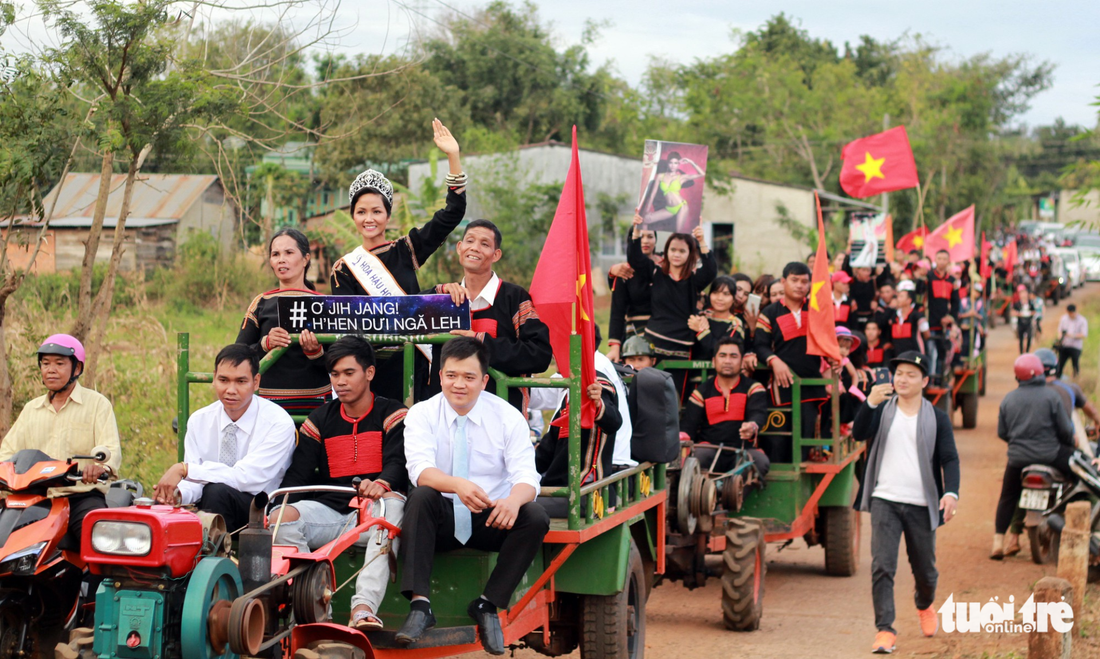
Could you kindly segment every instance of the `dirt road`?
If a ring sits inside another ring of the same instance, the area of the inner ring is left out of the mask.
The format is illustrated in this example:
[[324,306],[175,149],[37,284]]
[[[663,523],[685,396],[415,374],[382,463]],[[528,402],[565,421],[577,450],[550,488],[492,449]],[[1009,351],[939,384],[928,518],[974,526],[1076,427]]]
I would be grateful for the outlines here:
[[[677,583],[666,583],[654,590],[647,604],[646,655],[651,658],[678,657],[710,658],[715,657],[848,659],[868,655],[875,632],[870,594],[870,531],[867,517],[861,514],[861,561],[858,575],[848,578],[827,577],[823,572],[824,554],[820,547],[808,548],[800,541],[780,551],[776,545],[769,546],[764,615],[758,632],[736,634],[723,629],[720,607],[720,584],[712,578],[706,588],[688,591]],[[1055,573],[1055,567],[1034,565],[1028,557],[1025,539],[1024,553],[1000,563],[987,559],[993,533],[993,521],[1005,460],[1005,444],[995,436],[998,408],[1002,397],[1016,386],[1011,367],[1017,353],[1011,331],[1002,325],[991,331],[987,396],[981,399],[978,428],[970,430],[959,429],[960,417],[956,412],[956,439],[961,459],[962,481],[958,517],[937,532],[937,561],[940,573],[936,607],[953,592],[955,601],[985,602],[996,596],[1003,602],[1014,595],[1018,605],[1027,599],[1032,585],[1041,577]],[[932,639],[921,637],[912,598],[913,580],[905,559],[901,557],[896,584],[898,657],[1006,658],[1027,656],[1027,637],[1022,634],[939,634]],[[1073,657],[1100,657],[1100,643],[1094,633],[1091,638],[1075,638]],[[1073,295],[1079,304],[1085,298],[1100,297],[1100,287],[1092,285]],[[1053,325],[1061,314],[1061,308],[1050,309],[1048,324]],[[526,659],[541,656],[528,649],[515,654]],[[1092,587],[1089,594],[1095,598],[1099,589]]]

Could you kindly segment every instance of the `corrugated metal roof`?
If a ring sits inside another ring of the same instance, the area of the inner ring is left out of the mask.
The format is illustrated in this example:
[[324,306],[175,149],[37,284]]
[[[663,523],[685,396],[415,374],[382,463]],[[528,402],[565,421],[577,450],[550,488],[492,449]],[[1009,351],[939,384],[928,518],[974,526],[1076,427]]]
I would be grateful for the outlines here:
[[[206,189],[219,180],[213,175],[140,174],[135,184],[129,212],[130,217],[151,220],[179,220],[202,196]],[[60,195],[54,213],[55,217],[70,220],[92,217],[101,175],[93,173],[70,173],[66,178],[63,185],[59,184],[46,196],[45,205],[48,209],[60,188]],[[117,174],[112,177],[110,191],[105,216],[105,225],[118,215],[122,202],[126,174]]]

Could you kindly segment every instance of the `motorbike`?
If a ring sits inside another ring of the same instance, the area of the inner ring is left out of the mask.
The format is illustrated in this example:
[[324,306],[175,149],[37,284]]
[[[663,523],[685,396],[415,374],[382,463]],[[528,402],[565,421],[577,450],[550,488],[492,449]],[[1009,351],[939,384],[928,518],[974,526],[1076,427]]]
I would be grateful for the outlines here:
[[1066,475],[1049,465],[1031,464],[1022,471],[1022,491],[1018,506],[1025,514],[1024,526],[1027,532],[1033,562],[1040,564],[1057,561],[1061,533],[1065,523],[1063,514],[1067,504],[1076,500],[1087,500],[1091,502],[1090,525],[1092,536],[1090,541],[1089,582],[1100,581],[1100,473],[1092,466],[1090,458],[1078,450],[1070,458],[1071,475]]
[[0,490],[6,494],[0,505],[0,659],[29,658],[52,654],[54,645],[84,610],[87,586],[82,587],[85,569],[79,546],[69,547],[63,543],[69,520],[69,502],[66,497],[48,498],[47,491],[51,488],[64,487],[80,481],[82,477],[78,458],[104,463],[111,458],[108,449],[97,447],[92,456],[77,455],[64,460],[56,460],[41,451],[30,449],[18,451],[9,462],[0,463]]

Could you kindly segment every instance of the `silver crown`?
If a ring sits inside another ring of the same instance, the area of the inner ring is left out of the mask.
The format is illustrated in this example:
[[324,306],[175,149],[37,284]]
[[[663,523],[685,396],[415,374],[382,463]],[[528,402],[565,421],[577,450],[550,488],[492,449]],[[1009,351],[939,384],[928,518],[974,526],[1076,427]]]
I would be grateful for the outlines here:
[[349,188],[349,202],[354,202],[357,195],[365,189],[369,189],[380,193],[386,200],[388,205],[392,205],[393,199],[393,187],[390,181],[381,173],[372,169],[368,169],[359,174],[352,183]]

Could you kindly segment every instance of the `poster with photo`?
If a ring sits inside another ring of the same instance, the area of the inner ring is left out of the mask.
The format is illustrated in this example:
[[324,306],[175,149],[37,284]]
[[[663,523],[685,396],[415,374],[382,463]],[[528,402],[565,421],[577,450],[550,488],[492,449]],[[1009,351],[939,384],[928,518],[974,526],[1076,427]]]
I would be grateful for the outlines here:
[[708,147],[703,145],[647,140],[644,148],[641,187],[638,208],[646,226],[649,230],[689,233],[700,221]]
[[889,215],[866,213],[854,213],[850,216],[849,231],[849,241],[850,253],[849,262],[851,267],[868,267],[873,268],[886,263],[886,249],[889,242],[889,227],[892,219]]

